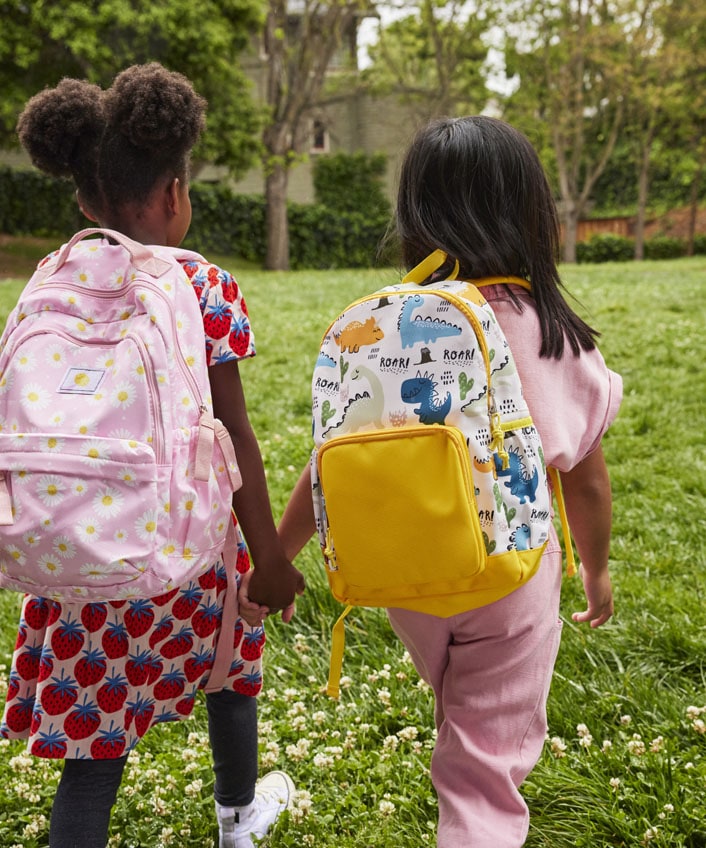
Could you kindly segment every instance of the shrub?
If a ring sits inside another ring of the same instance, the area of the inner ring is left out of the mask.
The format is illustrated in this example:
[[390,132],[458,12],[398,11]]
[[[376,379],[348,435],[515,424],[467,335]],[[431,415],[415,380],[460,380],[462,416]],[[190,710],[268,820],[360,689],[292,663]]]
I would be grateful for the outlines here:
[[577,244],[577,263],[595,263],[632,260],[634,256],[634,241],[626,237],[609,234],[599,234],[593,236],[589,241]]
[[338,211],[358,213],[375,218],[390,215],[390,206],[384,192],[381,180],[385,173],[387,160],[385,154],[376,154],[368,155],[362,152],[351,154],[339,152],[335,154],[322,156],[314,160],[313,177],[316,202]]
[[694,237],[694,255],[706,255],[706,235],[701,234]]
[[0,165],[0,232],[22,236],[44,236],[64,238],[87,224],[76,203],[73,185],[69,180],[51,178],[30,169],[15,169]]
[[686,255],[686,242],[682,239],[665,236],[657,236],[645,241],[645,259],[670,259],[680,257]]

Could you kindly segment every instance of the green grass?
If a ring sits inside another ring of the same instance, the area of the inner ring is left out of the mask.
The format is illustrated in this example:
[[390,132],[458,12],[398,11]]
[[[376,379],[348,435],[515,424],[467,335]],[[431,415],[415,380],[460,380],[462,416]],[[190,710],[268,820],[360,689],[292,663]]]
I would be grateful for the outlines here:
[[[563,276],[583,315],[602,332],[601,350],[610,366],[624,377],[625,396],[621,412],[604,442],[614,488],[614,532],[611,561],[617,614],[597,632],[572,624],[569,613],[584,606],[579,580],[565,580],[562,603],[564,633],[549,701],[549,738],[541,761],[523,787],[533,816],[527,845],[533,848],[602,848],[606,846],[706,846],[706,813],[702,801],[706,778],[706,625],[703,611],[706,522],[706,410],[704,374],[706,355],[706,258],[566,268]],[[316,546],[311,542],[298,561],[309,582],[292,625],[269,622],[264,691],[260,699],[262,770],[286,767],[305,794],[263,845],[330,848],[411,848],[434,843],[435,801],[427,776],[433,742],[432,701],[379,610],[351,614],[343,670],[348,679],[339,704],[324,696],[330,628],[340,610],[328,593]],[[239,275],[256,333],[258,357],[242,365],[250,415],[262,445],[275,512],[279,514],[310,450],[309,379],[321,335],[337,310],[356,296],[394,280],[394,272],[304,272],[283,274],[244,270]],[[203,708],[190,721],[151,730],[134,755],[113,818],[111,846],[207,846],[214,836],[210,769]],[[43,847],[58,765],[26,759],[21,743],[0,746],[0,846]],[[14,639],[18,596],[0,592],[0,690],[4,685]],[[17,283],[0,283],[0,326],[20,289]]]

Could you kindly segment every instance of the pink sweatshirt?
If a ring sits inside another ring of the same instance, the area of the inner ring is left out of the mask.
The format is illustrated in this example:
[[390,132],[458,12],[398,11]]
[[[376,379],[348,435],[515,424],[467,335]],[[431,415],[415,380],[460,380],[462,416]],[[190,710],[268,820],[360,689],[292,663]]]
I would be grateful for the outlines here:
[[575,356],[567,343],[562,359],[539,358],[541,337],[539,320],[528,293],[517,285],[512,289],[526,305],[520,313],[503,286],[489,286],[482,289],[483,295],[491,305],[511,347],[521,379],[529,409],[542,440],[546,463],[563,471],[569,471],[583,459],[598,448],[602,437],[617,414],[622,397],[622,378],[607,368],[598,349]]

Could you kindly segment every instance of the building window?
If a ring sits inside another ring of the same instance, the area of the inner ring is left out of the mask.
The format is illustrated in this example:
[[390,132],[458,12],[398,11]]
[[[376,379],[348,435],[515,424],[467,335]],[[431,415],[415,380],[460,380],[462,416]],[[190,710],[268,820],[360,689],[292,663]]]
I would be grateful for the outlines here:
[[329,149],[329,136],[325,124],[320,120],[317,119],[313,121],[312,128],[312,138],[310,152],[313,153],[326,153]]

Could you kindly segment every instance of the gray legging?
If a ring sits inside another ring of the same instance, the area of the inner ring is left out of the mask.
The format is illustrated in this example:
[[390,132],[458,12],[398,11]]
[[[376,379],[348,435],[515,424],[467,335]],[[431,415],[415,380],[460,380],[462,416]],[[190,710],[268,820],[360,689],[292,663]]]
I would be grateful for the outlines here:
[[[125,756],[118,759],[106,760],[66,759],[54,801],[51,818],[49,840],[50,848],[106,848],[111,809],[115,801],[127,760]],[[217,801],[224,806],[245,806],[253,800],[258,771],[257,699],[226,690],[206,695],[210,739],[215,777],[214,795]]]

